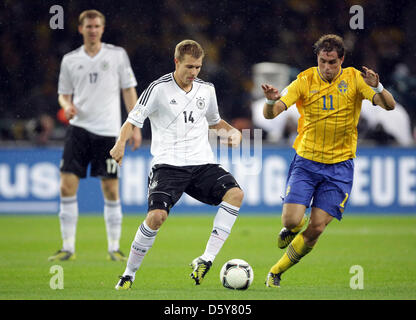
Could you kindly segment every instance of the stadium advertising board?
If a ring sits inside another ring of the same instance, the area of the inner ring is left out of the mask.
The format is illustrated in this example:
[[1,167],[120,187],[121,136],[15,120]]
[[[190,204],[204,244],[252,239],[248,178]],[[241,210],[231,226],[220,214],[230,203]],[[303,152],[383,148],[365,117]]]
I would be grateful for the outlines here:
[[[348,202],[347,213],[392,213],[416,214],[416,150],[412,148],[359,148],[355,162],[355,173],[353,190]],[[6,148],[0,150],[0,213],[57,213],[59,209],[59,164],[62,150],[58,148]],[[281,212],[287,172],[295,151],[290,148],[279,148],[271,146],[263,146],[260,153],[254,152],[243,160],[234,161],[232,151],[216,153],[218,158],[223,167],[232,172],[245,192],[245,200],[241,212],[249,213],[268,214]],[[138,151],[132,152],[128,149],[121,169],[121,197],[124,213],[144,213],[147,208],[147,177],[150,167],[150,148],[146,145]],[[99,213],[103,211],[103,204],[99,181],[92,178],[81,180],[78,196],[80,213]],[[188,196],[183,196],[174,209],[175,213],[213,212],[217,209],[199,203]]]

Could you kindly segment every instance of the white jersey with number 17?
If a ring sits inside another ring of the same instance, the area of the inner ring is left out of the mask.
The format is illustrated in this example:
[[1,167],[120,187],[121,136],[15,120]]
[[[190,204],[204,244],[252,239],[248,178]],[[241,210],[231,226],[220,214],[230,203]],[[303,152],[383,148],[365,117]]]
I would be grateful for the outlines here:
[[135,87],[137,83],[126,52],[123,48],[108,44],[102,43],[101,50],[92,58],[85,52],[84,45],[64,56],[61,65],[58,88],[58,94],[62,94],[73,95],[73,103],[77,109],[77,113],[74,118],[70,120],[71,124],[85,129],[95,134],[103,136],[118,136],[121,124],[120,94],[120,90],[126,88]]
[[153,82],[149,86],[141,95],[134,108],[129,114],[127,120],[134,125],[141,128],[146,118],[150,120],[152,136],[151,152],[153,156],[152,165],[159,164],[167,164],[176,166],[199,165],[216,162],[208,139],[208,130],[210,125],[218,124],[221,120],[218,110],[217,100],[214,86],[197,78],[193,83],[192,89],[188,92],[179,87],[174,78],[173,73],[170,73]]

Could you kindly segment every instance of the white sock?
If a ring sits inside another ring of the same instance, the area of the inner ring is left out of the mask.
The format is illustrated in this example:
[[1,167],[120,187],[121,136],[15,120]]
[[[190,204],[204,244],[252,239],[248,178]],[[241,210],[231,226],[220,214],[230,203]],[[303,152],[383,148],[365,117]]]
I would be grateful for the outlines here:
[[78,217],[78,207],[77,196],[73,196],[71,197],[61,197],[60,202],[60,210],[59,214],[61,233],[63,241],[63,250],[66,251],[75,252],[75,243],[76,229]]
[[134,281],[135,274],[139,268],[145,256],[152,246],[154,242],[158,230],[151,230],[144,220],[143,222],[139,227],[136,234],[131,246],[131,249],[127,263],[127,267],[123,275],[124,276],[128,275],[132,277]]
[[208,241],[204,254],[200,257],[204,260],[213,262],[216,256],[219,252],[230,233],[234,223],[238,217],[239,208],[231,205],[223,201],[220,206],[214,220],[213,226],[213,230]]
[[121,235],[122,221],[122,216],[121,205],[120,200],[113,201],[105,199],[104,202],[104,216],[106,227],[107,236],[108,244],[108,251],[115,251],[119,250],[119,243]]

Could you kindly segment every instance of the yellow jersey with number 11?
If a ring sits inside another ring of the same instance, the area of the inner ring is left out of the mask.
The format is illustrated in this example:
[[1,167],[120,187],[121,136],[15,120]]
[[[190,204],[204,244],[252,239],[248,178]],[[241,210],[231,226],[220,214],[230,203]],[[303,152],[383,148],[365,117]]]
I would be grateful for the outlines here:
[[341,69],[331,83],[323,79],[317,67],[312,67],[300,73],[297,77],[282,93],[281,101],[288,107],[296,103],[300,116],[298,123],[298,133],[293,146],[299,156],[316,162],[332,164],[344,161],[355,157],[358,137],[357,126],[361,109],[361,104],[363,99],[373,100],[375,93],[364,81],[358,70],[352,67]]

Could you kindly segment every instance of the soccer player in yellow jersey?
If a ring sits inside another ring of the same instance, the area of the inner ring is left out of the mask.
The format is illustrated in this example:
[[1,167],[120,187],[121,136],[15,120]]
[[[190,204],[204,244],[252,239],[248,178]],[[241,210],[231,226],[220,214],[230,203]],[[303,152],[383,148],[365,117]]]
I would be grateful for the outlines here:
[[[340,36],[328,34],[321,37],[314,45],[318,66],[310,68],[300,73],[294,81],[280,93],[276,88],[267,84],[262,85],[266,100],[263,112],[266,119],[273,119],[295,103],[300,115],[298,122],[298,134],[293,146],[297,152],[290,166],[286,186],[286,192],[283,205],[282,220],[284,227],[280,232],[278,238],[278,247],[287,249],[284,255],[269,271],[266,282],[267,287],[279,287],[282,274],[312,250],[322,232],[334,217],[340,221],[348,200],[352,186],[354,165],[353,160],[356,154],[357,140],[357,127],[363,99],[367,99],[387,110],[393,110],[395,106],[394,98],[381,84],[378,74],[363,66],[361,72],[352,67],[342,68],[345,52],[343,40]],[[305,210],[311,205],[310,220],[305,230],[300,233],[306,223]]]

